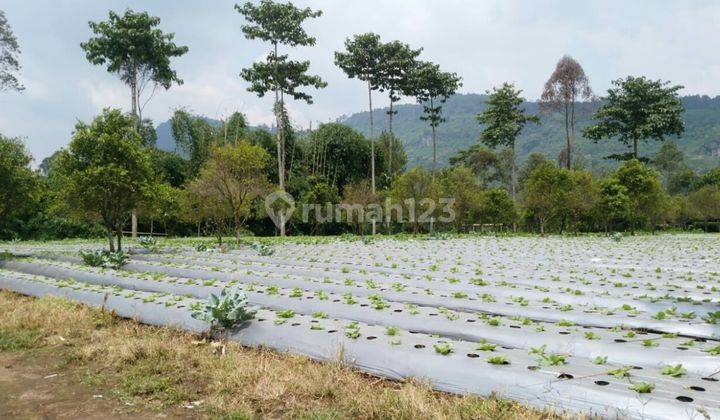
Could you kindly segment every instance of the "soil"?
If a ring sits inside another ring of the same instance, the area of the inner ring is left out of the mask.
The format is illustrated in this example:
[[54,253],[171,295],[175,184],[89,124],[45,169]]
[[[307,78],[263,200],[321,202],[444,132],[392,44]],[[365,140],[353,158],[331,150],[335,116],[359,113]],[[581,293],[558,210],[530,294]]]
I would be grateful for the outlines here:
[[197,417],[191,410],[180,408],[172,409],[167,412],[148,411],[109,396],[107,389],[88,386],[80,382],[76,374],[56,368],[54,363],[50,358],[22,353],[0,353],[0,418],[27,419],[56,419],[61,418],[86,419],[185,418]]

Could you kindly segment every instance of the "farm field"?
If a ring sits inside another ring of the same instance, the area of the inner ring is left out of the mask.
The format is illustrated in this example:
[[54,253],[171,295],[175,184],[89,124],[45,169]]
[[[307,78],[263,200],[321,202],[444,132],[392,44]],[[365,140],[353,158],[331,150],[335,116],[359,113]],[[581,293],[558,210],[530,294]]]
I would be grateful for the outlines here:
[[90,242],[0,244],[0,252],[12,253],[1,261],[0,288],[32,296],[62,296],[153,325],[173,326],[195,333],[207,333],[211,325],[190,315],[193,309],[227,286],[244,291],[250,304],[260,308],[252,321],[224,332],[227,338],[246,346],[270,348],[323,361],[345,360],[363,372],[391,379],[419,378],[438,390],[458,394],[495,395],[533,407],[575,414],[672,419],[720,416],[720,262],[720,236],[694,234],[625,237],[618,241],[605,237],[477,237],[356,240],[309,238],[274,242],[264,247],[241,246],[224,252],[195,246],[193,241],[168,241],[152,252],[131,243],[132,258],[119,270],[86,267],[77,252],[103,245]]

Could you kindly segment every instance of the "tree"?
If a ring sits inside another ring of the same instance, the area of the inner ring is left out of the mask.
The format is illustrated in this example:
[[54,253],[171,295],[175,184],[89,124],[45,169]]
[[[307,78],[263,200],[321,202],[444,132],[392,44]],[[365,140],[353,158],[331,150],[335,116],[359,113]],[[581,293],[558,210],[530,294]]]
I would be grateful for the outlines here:
[[18,58],[20,54],[20,49],[16,38],[8,22],[4,12],[0,9],[0,92],[11,90],[22,91],[25,87],[18,81],[16,73],[20,71],[20,66]]
[[432,173],[435,174],[437,159],[436,136],[436,128],[445,120],[442,115],[442,105],[446,102],[447,98],[453,95],[461,86],[461,78],[455,73],[442,72],[437,64],[422,62],[417,65],[411,76],[410,89],[418,102],[423,105],[423,109],[424,115],[420,117],[421,120],[429,122],[432,133],[433,157],[432,162]]
[[106,229],[111,252],[116,249],[113,239],[114,234],[117,239],[117,250],[122,250],[122,228],[132,210],[138,207],[146,197],[154,181],[154,176],[148,149],[142,147],[140,135],[136,127],[136,120],[131,116],[127,116],[117,109],[107,109],[90,124],[78,123],[75,128],[75,133],[67,149],[62,151],[59,159],[57,171],[62,181],[62,193],[70,208],[83,218],[98,219]]
[[482,113],[477,115],[477,121],[485,126],[481,134],[481,140],[491,148],[502,146],[509,148],[512,153],[511,176],[511,193],[514,201],[516,197],[516,169],[515,146],[517,137],[528,122],[539,123],[539,118],[534,115],[526,116],[524,108],[520,108],[524,100],[521,96],[522,90],[516,90],[513,84],[505,83],[499,88],[494,88],[492,92],[488,91],[487,109]]
[[[441,189],[439,183],[435,177],[425,169],[421,167],[415,167],[399,177],[393,186],[391,193],[392,200],[401,206],[403,211],[403,219],[398,221],[403,223],[406,219],[410,224],[413,233],[419,233],[422,223],[430,221],[430,217],[434,217],[437,211],[441,210],[441,206],[438,206]],[[392,216],[390,214],[386,214],[386,219]]]
[[[383,131],[378,140],[378,160],[384,162],[385,170],[379,175],[383,178],[383,182],[386,186],[390,185],[396,174],[402,173],[407,163],[407,156],[402,141],[389,132]],[[395,158],[390,162],[390,156]]]
[[652,159],[651,165],[659,171],[662,176],[662,181],[663,185],[668,192],[672,194],[679,193],[686,193],[690,189],[696,178],[695,174],[688,166],[685,161],[685,155],[679,148],[676,142],[669,140],[664,142],[659,151]]
[[540,101],[540,106],[546,110],[559,111],[563,113],[565,125],[566,143],[565,154],[566,168],[571,170],[571,152],[575,134],[575,104],[578,99],[587,100],[592,99],[592,91],[589,85],[589,80],[580,64],[569,55],[565,55],[558,62],[554,71],[546,83]]
[[451,197],[455,200],[453,206],[455,213],[454,227],[458,229],[465,225],[470,224],[477,220],[483,195],[483,191],[474,174],[470,168],[462,166],[447,168],[441,171],[438,179],[442,189],[443,197]]
[[617,171],[615,175],[619,184],[624,186],[627,190],[627,195],[630,199],[629,214],[632,230],[637,225],[646,225],[651,224],[653,229],[666,210],[669,204],[667,195],[663,190],[659,178],[659,174],[654,170],[645,166],[643,163],[636,159],[632,159],[623,163],[623,164]]
[[[89,22],[89,26],[96,36],[81,44],[81,48],[86,52],[86,58],[94,65],[107,65],[108,72],[118,74],[123,82],[131,88],[132,115],[136,118],[139,124],[142,119],[142,112],[158,86],[168,90],[174,82],[180,86],[183,82],[170,65],[170,58],[182,56],[189,51],[187,46],[177,46],[173,41],[174,33],[165,34],[157,28],[160,23],[160,18],[151,16],[146,12],[135,12],[129,9],[122,16],[110,10],[108,21],[98,22]],[[141,97],[151,83],[152,85],[148,99],[143,104]]]
[[3,231],[4,226],[14,217],[20,214],[32,201],[38,186],[37,177],[30,167],[32,158],[19,139],[9,138],[0,135],[0,236],[7,236]]
[[[277,135],[278,174],[280,191],[285,191],[286,154],[283,130],[285,109],[283,95],[288,94],[296,100],[303,100],[310,104],[312,103],[312,96],[298,89],[311,86],[317,89],[323,88],[328,85],[320,77],[308,75],[309,61],[302,62],[289,60],[287,55],[278,55],[278,45],[286,45],[291,47],[300,46],[311,46],[315,44],[315,38],[308,35],[302,26],[307,19],[320,17],[322,12],[307,8],[299,9],[291,3],[276,3],[270,0],[262,0],[258,6],[248,2],[243,5],[235,5],[236,10],[248,21],[241,29],[246,38],[251,40],[258,39],[272,44],[272,50],[263,62],[257,62],[241,71],[241,77],[250,83],[248,91],[256,93],[260,98],[272,90],[275,94],[274,110],[278,130]],[[284,213],[280,212],[280,235],[285,236],[285,220]]]
[[186,154],[189,159],[190,175],[194,177],[198,174],[202,166],[210,156],[212,148],[216,143],[217,131],[205,118],[192,115],[189,111],[183,108],[178,108],[173,114],[171,118],[171,131],[177,148]]
[[393,41],[388,43],[382,44],[380,58],[381,63],[379,84],[381,92],[387,92],[389,97],[390,104],[388,112],[388,130],[391,136],[387,138],[391,143],[388,149],[389,153],[387,160],[390,176],[395,175],[392,171],[393,165],[393,148],[392,143],[395,139],[393,129],[393,115],[398,112],[394,108],[394,103],[400,100],[401,95],[405,95],[412,94],[411,83],[411,76],[417,65],[416,59],[422,51],[422,49],[413,49],[408,45],[399,41]]
[[[107,65],[107,72],[118,74],[123,82],[131,88],[131,111],[142,138],[147,138],[147,130],[143,128],[142,111],[154,94],[158,86],[168,90],[174,82],[180,86],[183,82],[169,64],[171,58],[184,55],[189,49],[185,46],[177,46],[173,41],[174,33],[165,34],[157,27],[160,23],[160,18],[151,16],[146,12],[137,12],[127,9],[123,16],[110,10],[108,21],[96,22],[89,22],[89,26],[96,36],[81,44],[81,48],[85,51],[87,60],[94,65]],[[132,238],[137,237],[137,219],[134,211],[132,217]],[[141,97],[150,84],[152,84],[151,92],[143,104]]]
[[534,170],[530,175],[525,184],[524,189],[524,204],[526,208],[533,212],[539,223],[541,235],[544,236],[546,227],[549,222],[561,216],[566,209],[571,198],[573,187],[573,180],[570,171],[566,169],[543,165]]
[[371,165],[371,185],[372,193],[376,194],[376,188],[375,135],[374,118],[372,100],[372,91],[379,89],[381,81],[381,56],[382,46],[379,35],[372,33],[366,33],[364,34],[356,35],[352,38],[347,38],[345,42],[345,52],[335,52],[335,64],[343,70],[349,78],[355,78],[367,82],[370,119]]
[[638,142],[650,140],[663,141],[667,135],[681,135],[684,131],[684,125],[681,115],[684,111],[682,102],[677,93],[683,86],[671,86],[669,81],[664,82],[660,80],[654,81],[646,78],[630,76],[624,79],[618,79],[612,82],[613,87],[608,90],[608,95],[593,117],[598,123],[586,127],[583,132],[586,137],[596,142],[604,138],[617,138],[620,142],[628,147],[632,147],[632,153],[607,156],[620,160],[639,159],[638,148]]
[[309,137],[308,157],[310,160],[309,171],[312,176],[325,178],[330,186],[337,187],[341,192],[346,184],[357,182],[368,177],[370,170],[368,163],[371,150],[369,142],[364,136],[349,126],[337,123],[327,123],[322,125],[311,133]]
[[701,175],[696,184],[696,188],[698,189],[704,186],[711,185],[720,186],[720,167],[711,170]]
[[252,214],[253,204],[256,199],[270,190],[270,185],[265,176],[265,170],[269,161],[269,156],[262,147],[252,145],[245,141],[241,141],[234,145],[227,145],[214,148],[209,159],[203,166],[197,179],[193,181],[189,189],[194,202],[199,203],[205,202],[213,205],[205,207],[204,213],[214,219],[218,228],[229,226],[233,229],[235,236],[239,239],[246,220]]
[[720,219],[720,187],[713,185],[706,185],[688,196],[689,201],[695,217],[696,217],[704,221],[705,229],[707,231],[708,220],[716,220]]
[[479,144],[474,144],[468,149],[459,151],[456,156],[451,157],[449,160],[451,166],[464,166],[469,168],[476,177],[479,183],[482,188],[487,188],[496,183],[504,184],[507,180],[507,170],[501,157],[492,150]]
[[[346,185],[344,189],[342,202],[347,208],[351,209],[355,206],[361,206],[365,212],[371,205],[379,205],[377,194],[372,191],[372,189],[367,180],[362,180],[355,183]],[[366,214],[363,214],[363,220],[352,218],[350,217],[350,213],[348,210],[348,223],[355,225],[356,231],[360,234],[364,234],[365,223],[368,222]]]
[[600,181],[599,199],[596,205],[596,214],[598,218],[603,224],[606,231],[613,231],[616,222],[627,219],[631,211],[631,198],[630,200],[628,189],[615,178],[611,177]]
[[481,223],[501,224],[510,226],[515,224],[517,219],[517,213],[516,204],[505,189],[494,188],[483,191],[479,205],[478,216]]

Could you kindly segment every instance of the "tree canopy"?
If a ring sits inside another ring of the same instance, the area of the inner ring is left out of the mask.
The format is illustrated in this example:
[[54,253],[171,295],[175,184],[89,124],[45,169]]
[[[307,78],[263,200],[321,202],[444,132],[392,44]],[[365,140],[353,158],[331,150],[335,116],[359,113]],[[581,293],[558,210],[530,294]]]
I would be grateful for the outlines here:
[[8,22],[4,12],[0,9],[0,92],[10,90],[14,90],[19,91],[24,90],[24,87],[17,77],[20,67],[19,60],[20,50],[18,42]]
[[583,132],[586,137],[595,141],[605,138],[616,138],[633,151],[627,154],[608,156],[619,160],[640,159],[638,152],[638,142],[650,139],[663,142],[667,136],[674,135],[680,136],[684,131],[684,123],[681,116],[684,111],[683,105],[678,95],[683,86],[677,85],[671,85],[669,81],[651,80],[643,76],[638,77],[630,76],[626,78],[614,80],[602,105],[594,115],[596,123],[587,127]]

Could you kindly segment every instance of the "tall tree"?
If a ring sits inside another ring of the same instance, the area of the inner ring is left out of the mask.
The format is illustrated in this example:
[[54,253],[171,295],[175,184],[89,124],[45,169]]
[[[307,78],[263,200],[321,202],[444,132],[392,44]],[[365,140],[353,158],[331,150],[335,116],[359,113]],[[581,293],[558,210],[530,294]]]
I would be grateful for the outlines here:
[[482,113],[477,115],[478,122],[484,125],[481,135],[481,140],[490,147],[505,146],[512,152],[511,173],[511,192],[514,201],[516,198],[516,168],[515,145],[517,137],[528,122],[539,123],[539,118],[535,115],[526,115],[525,109],[520,107],[525,100],[521,96],[522,90],[516,90],[514,84],[505,83],[499,88],[494,88],[492,92],[488,91],[487,109]]
[[150,159],[150,151],[142,146],[135,119],[117,110],[106,110],[90,124],[78,123],[75,128],[75,133],[67,149],[62,152],[59,158],[57,171],[62,181],[62,193],[70,207],[84,218],[99,220],[107,230],[110,250],[116,250],[112,235],[117,237],[117,250],[121,249],[122,228],[130,212],[141,204],[154,182],[154,174]]
[[625,145],[633,148],[631,153],[608,156],[620,160],[639,159],[638,150],[638,142],[650,139],[663,142],[667,135],[681,135],[684,131],[684,125],[681,115],[684,111],[683,104],[677,93],[684,86],[677,85],[671,86],[669,81],[651,80],[643,76],[637,77],[630,76],[624,79],[618,79],[612,82],[613,87],[608,90],[608,95],[603,104],[594,115],[597,123],[586,127],[582,134],[596,142],[604,138],[616,138]]
[[[146,12],[134,12],[128,8],[122,16],[110,10],[108,20],[100,22],[89,22],[89,26],[96,36],[81,44],[82,49],[86,52],[86,58],[94,65],[107,65],[108,72],[118,74],[123,82],[129,86],[131,91],[132,114],[138,122],[142,121],[142,111],[158,87],[169,89],[174,82],[180,86],[183,82],[171,67],[169,59],[184,55],[189,49],[185,46],[178,46],[173,42],[174,33],[165,34],[158,27],[161,18],[151,16]],[[142,96],[148,88],[152,89],[147,99],[142,103]]]
[[[262,97],[269,92],[274,92],[275,96],[274,112],[276,117],[277,131],[278,183],[281,190],[285,192],[286,155],[283,129],[284,125],[283,116],[285,114],[284,95],[289,95],[296,100],[303,100],[309,104],[312,104],[312,96],[298,89],[309,86],[319,89],[328,85],[318,76],[308,75],[309,61],[290,61],[287,55],[278,55],[278,45],[294,46],[311,46],[315,44],[315,38],[308,35],[302,25],[307,19],[319,17],[323,12],[307,8],[299,9],[291,3],[276,3],[270,0],[261,0],[259,6],[249,2],[242,5],[235,5],[236,10],[248,21],[241,28],[246,38],[251,40],[258,39],[272,44],[272,49],[263,62],[257,62],[241,71],[241,77],[250,83],[248,90]],[[285,236],[285,214],[280,212],[280,235]]]
[[192,201],[202,203],[212,203],[212,207],[205,209],[216,222],[216,226],[221,227],[229,224],[238,240],[244,224],[252,212],[254,201],[270,189],[265,170],[269,160],[269,155],[261,146],[254,146],[245,141],[241,141],[236,144],[231,144],[215,148],[212,152],[210,159],[203,165],[198,178],[193,181],[189,188]]
[[24,90],[24,86],[18,81],[16,73],[20,71],[20,66],[18,58],[20,50],[17,40],[5,16],[4,12],[0,9],[0,92],[8,90],[14,90],[19,91]]
[[442,105],[446,102],[447,98],[453,95],[461,87],[461,79],[456,73],[442,72],[437,64],[426,62],[421,62],[417,66],[412,75],[412,79],[410,83],[410,88],[419,103],[423,105],[423,109],[424,115],[419,118],[430,123],[432,134],[433,160],[432,158],[432,173],[435,173],[437,161],[436,129],[445,119],[442,115]]
[[30,167],[32,157],[26,150],[23,144],[19,139],[7,138],[0,134],[0,237],[4,237],[3,226],[31,202],[31,198],[37,186],[37,178]]
[[566,168],[570,170],[572,162],[571,157],[572,145],[574,141],[576,116],[575,105],[578,99],[588,100],[592,98],[592,91],[589,85],[589,80],[580,64],[569,55],[565,55],[558,62],[554,71],[545,84],[540,103],[541,109],[563,112],[566,138],[565,158]]
[[[151,16],[146,12],[135,12],[128,8],[122,16],[110,10],[108,20],[100,22],[89,22],[90,28],[96,36],[81,44],[81,48],[85,51],[87,60],[94,65],[107,65],[107,72],[118,74],[123,82],[131,88],[131,111],[139,131],[143,125],[142,111],[154,94],[158,86],[168,90],[174,82],[179,85],[184,83],[170,65],[170,58],[184,55],[189,49],[185,46],[177,46],[173,41],[174,33],[165,34],[159,28],[160,18]],[[137,237],[137,218],[133,210],[132,219],[132,238]],[[142,103],[142,95],[152,84],[151,91],[146,100]]]
[[372,99],[372,91],[379,89],[380,85],[381,57],[381,50],[382,46],[379,35],[372,33],[364,33],[345,40],[345,52],[335,52],[335,64],[339,67],[351,78],[355,78],[367,82],[370,120],[371,164],[371,184],[372,194],[376,194],[375,165],[375,129]]
[[[396,40],[382,45],[380,57],[381,66],[380,73],[380,91],[388,93],[390,104],[388,113],[388,130],[390,134],[389,139],[392,143],[395,139],[393,129],[393,115],[398,112],[394,108],[394,103],[400,100],[402,95],[412,95],[410,78],[418,63],[416,59],[423,49],[412,49],[409,45]],[[388,168],[393,169],[393,148],[391,144],[389,149],[390,153],[387,158]],[[391,178],[393,174],[390,169]]]

